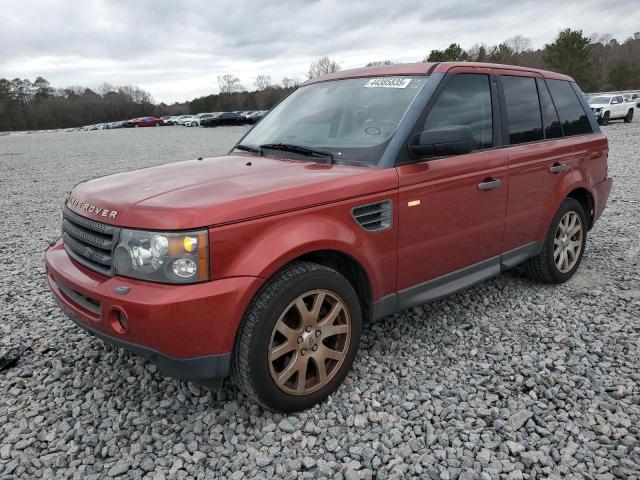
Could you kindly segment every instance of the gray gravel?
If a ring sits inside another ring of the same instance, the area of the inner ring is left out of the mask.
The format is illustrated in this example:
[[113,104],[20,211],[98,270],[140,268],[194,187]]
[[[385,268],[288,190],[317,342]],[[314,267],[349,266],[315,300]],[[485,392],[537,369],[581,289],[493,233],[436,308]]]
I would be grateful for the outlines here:
[[42,253],[46,240],[58,236],[62,202],[67,189],[84,178],[192,157],[224,153],[245,130],[240,127],[209,129],[167,128],[9,136],[0,137],[0,277],[0,350],[22,342],[32,346],[16,367],[0,374],[0,478],[328,478],[429,478],[445,480],[565,478],[587,479],[640,478],[640,181],[640,123],[605,126],[611,142],[610,172],[617,179],[606,213],[590,234],[586,254],[578,275],[564,286],[543,286],[512,272],[445,300],[397,314],[367,327],[354,369],[344,385],[327,402],[304,413],[285,416],[260,409],[229,385],[213,395],[204,388],[159,376],[152,364],[100,342],[79,330],[56,307],[45,285]]

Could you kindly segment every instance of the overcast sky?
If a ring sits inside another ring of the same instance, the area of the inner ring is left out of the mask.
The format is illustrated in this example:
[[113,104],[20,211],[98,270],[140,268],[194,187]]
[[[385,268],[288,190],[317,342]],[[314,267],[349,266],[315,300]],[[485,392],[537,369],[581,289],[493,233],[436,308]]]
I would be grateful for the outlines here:
[[253,90],[255,75],[268,74],[277,82],[284,76],[304,78],[310,62],[324,54],[334,58],[343,69],[359,67],[373,60],[419,61],[432,50],[458,41],[465,49],[478,42],[494,44],[518,34],[531,38],[534,47],[541,47],[554,39],[560,29],[569,27],[590,33],[611,34],[621,41],[640,29],[637,0],[542,0],[530,1],[508,0],[466,1],[410,0],[321,0],[317,1],[271,0],[208,0],[186,1],[177,0],[31,1],[0,0],[0,78],[33,78],[39,75],[46,78],[56,87],[79,85],[95,88],[105,81],[114,85],[135,84],[150,92],[156,101],[172,102],[188,100],[217,91],[217,75],[235,73],[247,89]]

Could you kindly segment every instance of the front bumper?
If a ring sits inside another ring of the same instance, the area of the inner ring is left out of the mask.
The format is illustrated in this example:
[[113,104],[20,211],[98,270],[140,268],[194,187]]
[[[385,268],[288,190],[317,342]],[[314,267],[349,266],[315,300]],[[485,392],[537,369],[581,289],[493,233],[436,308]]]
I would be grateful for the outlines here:
[[245,309],[262,283],[262,279],[254,277],[236,277],[190,285],[166,285],[119,277],[106,277],[73,262],[59,241],[45,252],[47,279],[54,298],[63,311],[77,324],[105,342],[124,348],[157,364],[162,374],[214,386],[227,375],[236,332]]

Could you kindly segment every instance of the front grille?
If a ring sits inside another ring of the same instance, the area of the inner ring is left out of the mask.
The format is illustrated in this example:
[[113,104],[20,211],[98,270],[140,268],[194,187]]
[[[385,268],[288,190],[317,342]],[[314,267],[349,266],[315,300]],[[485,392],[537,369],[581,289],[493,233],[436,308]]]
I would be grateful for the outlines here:
[[106,275],[113,276],[112,258],[119,231],[117,227],[95,221],[79,215],[66,208],[63,212],[63,219],[62,230],[64,247],[70,257],[79,263],[91,269]]
[[59,290],[66,296],[68,300],[91,312],[99,318],[101,311],[101,303],[100,301],[82,294],[74,290],[58,280],[54,280]]

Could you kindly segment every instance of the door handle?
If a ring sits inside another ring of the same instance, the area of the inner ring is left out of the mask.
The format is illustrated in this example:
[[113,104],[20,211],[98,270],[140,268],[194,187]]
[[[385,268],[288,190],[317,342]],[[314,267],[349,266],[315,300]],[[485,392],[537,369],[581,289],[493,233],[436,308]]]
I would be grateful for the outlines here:
[[481,190],[488,190],[493,189],[499,187],[502,183],[503,182],[499,179],[487,179],[487,180],[483,182],[478,184],[478,189]]
[[550,168],[549,166],[549,172],[552,173],[559,173],[567,169],[567,163],[559,163],[555,162]]

